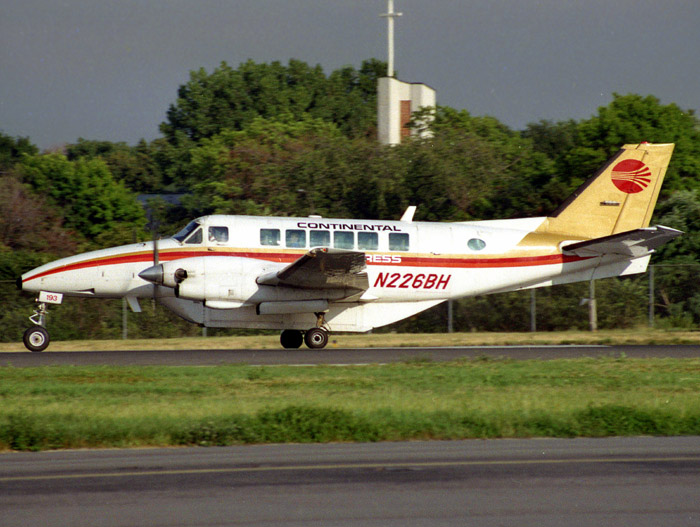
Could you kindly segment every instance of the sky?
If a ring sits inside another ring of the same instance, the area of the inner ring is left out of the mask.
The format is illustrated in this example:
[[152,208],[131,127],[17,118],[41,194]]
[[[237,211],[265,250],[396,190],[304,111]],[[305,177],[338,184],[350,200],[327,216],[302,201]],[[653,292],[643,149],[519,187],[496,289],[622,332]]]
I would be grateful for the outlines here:
[[[378,15],[386,11],[387,0],[0,0],[0,131],[13,137],[28,137],[42,149],[57,148],[80,138],[134,143],[160,137],[158,125],[165,120],[168,107],[176,101],[178,87],[189,80],[189,72],[203,67],[210,72],[223,61],[234,67],[247,60],[287,63],[292,58],[323,67],[327,74],[348,64],[357,67],[367,58],[387,59],[387,21]],[[700,110],[700,1],[692,0],[395,0],[395,10],[403,13],[395,25],[395,67],[400,80],[426,83],[437,91],[437,103],[479,115],[490,115],[516,130],[541,120],[587,119],[612,100],[612,93],[654,95],[664,104],[675,103],[685,110]]]

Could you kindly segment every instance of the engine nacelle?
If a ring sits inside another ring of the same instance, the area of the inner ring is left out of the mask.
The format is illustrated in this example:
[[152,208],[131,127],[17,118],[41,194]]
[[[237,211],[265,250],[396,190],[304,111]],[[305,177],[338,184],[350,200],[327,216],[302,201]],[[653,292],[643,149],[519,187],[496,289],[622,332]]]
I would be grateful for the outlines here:
[[213,309],[234,309],[239,307],[254,305],[259,307],[259,314],[286,314],[291,313],[325,311],[329,300],[345,298],[355,292],[342,289],[322,290],[286,287],[282,285],[258,284],[256,278],[281,270],[287,264],[240,257],[214,256],[177,259],[162,263],[144,270],[138,275],[143,279],[157,285],[173,288],[177,298],[201,302]]
[[162,268],[162,274],[156,277],[161,281],[152,281],[175,289],[175,295],[179,298],[197,301],[209,301],[215,306],[230,306],[241,305],[259,291],[259,287],[255,282],[255,276],[279,268],[279,264],[275,265],[268,262],[247,258],[218,256],[208,256],[179,259],[166,262],[157,267]]

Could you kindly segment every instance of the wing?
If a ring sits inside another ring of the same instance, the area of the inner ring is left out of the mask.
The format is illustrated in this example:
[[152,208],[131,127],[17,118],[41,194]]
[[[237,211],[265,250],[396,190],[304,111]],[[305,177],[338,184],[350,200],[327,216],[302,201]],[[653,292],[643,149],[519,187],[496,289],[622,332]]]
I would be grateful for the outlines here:
[[636,258],[647,255],[656,248],[676,237],[681,235],[682,231],[662,226],[649,227],[637,229],[612,235],[569,244],[562,247],[563,252],[583,257],[599,256],[607,254],[613,254]]
[[352,289],[359,292],[369,289],[367,273],[365,272],[366,264],[365,253],[361,252],[328,248],[317,248],[311,250],[289,265],[278,271],[265,274],[258,277],[256,281],[259,285],[284,286],[307,289]]

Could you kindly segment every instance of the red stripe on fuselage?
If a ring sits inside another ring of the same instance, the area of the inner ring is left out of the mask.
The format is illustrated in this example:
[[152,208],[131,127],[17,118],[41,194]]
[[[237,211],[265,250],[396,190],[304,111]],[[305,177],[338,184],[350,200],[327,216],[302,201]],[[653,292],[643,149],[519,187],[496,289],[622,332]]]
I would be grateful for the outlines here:
[[[491,258],[472,258],[458,257],[454,258],[419,256],[403,256],[398,254],[403,260],[399,263],[384,263],[366,262],[371,266],[404,267],[472,268],[497,268],[551,265],[584,260],[589,258],[559,254],[525,257]],[[278,253],[245,251],[241,252],[215,252],[203,250],[192,251],[172,250],[165,250],[159,253],[159,261],[171,261],[185,258],[219,256],[248,258],[283,263],[291,263],[300,257],[305,252],[295,253]],[[81,261],[47,270],[24,280],[24,283],[40,278],[67,271],[71,271],[96,267],[135,263],[153,264],[153,252],[147,251]]]
[[[85,260],[47,270],[24,280],[25,283],[35,279],[63,272],[105,266],[133,263],[153,264],[153,253],[149,251],[140,253],[135,253]],[[159,253],[159,261],[171,261],[185,258],[219,256],[252,258],[283,263],[290,263],[297,259],[302,254],[270,253],[242,252],[225,252],[197,251],[165,250]]]

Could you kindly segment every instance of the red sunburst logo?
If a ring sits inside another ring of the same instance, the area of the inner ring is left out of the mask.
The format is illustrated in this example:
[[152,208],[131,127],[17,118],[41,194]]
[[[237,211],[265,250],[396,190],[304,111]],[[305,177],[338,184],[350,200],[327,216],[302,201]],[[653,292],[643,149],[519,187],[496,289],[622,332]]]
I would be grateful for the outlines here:
[[651,180],[651,171],[645,164],[640,161],[632,159],[628,159],[620,162],[612,170],[611,179],[615,186],[621,191],[629,194],[641,192],[648,186]]

